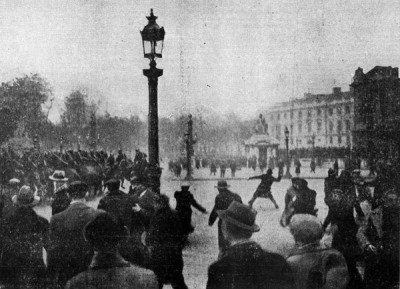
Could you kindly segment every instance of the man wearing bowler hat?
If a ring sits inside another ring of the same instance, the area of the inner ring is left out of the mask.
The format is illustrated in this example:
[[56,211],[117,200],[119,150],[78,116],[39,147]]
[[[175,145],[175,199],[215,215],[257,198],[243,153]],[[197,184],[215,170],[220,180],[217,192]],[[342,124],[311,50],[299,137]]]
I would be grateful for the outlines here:
[[[219,180],[216,187],[219,192],[215,199],[215,204],[209,218],[209,226],[212,226],[216,220],[218,216],[217,210],[226,210],[233,201],[237,202],[242,203],[242,199],[239,195],[228,190],[229,186],[225,180]],[[225,248],[229,245],[225,239],[221,229],[222,221],[223,220],[219,219],[218,224],[218,242],[220,255],[223,255]]]
[[226,210],[218,210],[217,213],[222,222],[222,231],[228,243],[228,245],[222,258],[210,266],[208,272],[208,276],[207,289],[222,289],[226,288],[235,289],[244,288],[248,289],[271,288],[292,288],[293,281],[291,275],[290,267],[283,257],[277,254],[264,251],[259,244],[251,240],[252,234],[261,230],[255,222],[257,212],[253,209],[246,205],[233,201]]

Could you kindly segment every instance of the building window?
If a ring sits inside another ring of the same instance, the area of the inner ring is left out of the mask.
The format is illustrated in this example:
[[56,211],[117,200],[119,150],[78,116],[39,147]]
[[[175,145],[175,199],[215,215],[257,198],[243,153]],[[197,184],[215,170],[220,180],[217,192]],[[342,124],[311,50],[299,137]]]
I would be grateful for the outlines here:
[[298,133],[301,133],[302,131],[302,124],[298,124]]
[[332,116],[333,114],[333,108],[329,108],[328,111],[329,116]]
[[271,121],[275,120],[274,119],[273,115],[272,113],[270,117]]
[[351,106],[347,105],[345,107],[345,112],[346,114],[350,114],[350,107]]
[[312,124],[310,121],[308,124],[308,133],[311,133],[312,129]]
[[339,135],[342,131],[342,123],[343,122],[339,121],[337,123],[337,133],[339,133]]
[[338,143],[341,144],[342,143],[342,139],[340,135],[338,137]]
[[279,122],[280,118],[280,114],[277,115],[277,119]]
[[311,110],[308,110],[307,115],[308,118],[311,118],[312,117],[312,113]]
[[286,121],[287,116],[285,112],[284,114],[284,118]]
[[329,139],[330,143],[331,145],[333,142],[333,137],[331,135]]
[[281,136],[280,130],[281,132],[280,127],[280,125],[278,125],[280,124],[276,125],[276,138],[280,139],[280,134]]
[[293,124],[291,124],[290,127],[290,134],[293,135]]
[[299,111],[298,114],[298,118],[301,119],[302,119],[302,111]]
[[337,108],[337,114],[340,115],[342,114],[342,108],[343,107],[339,106]]
[[290,114],[290,119],[293,119],[293,111],[291,111]]
[[320,108],[317,110],[317,116],[320,117],[322,112]]
[[323,123],[319,122],[317,124],[317,132],[321,132],[322,124]]
[[352,129],[351,128],[350,120],[346,120],[345,123],[346,127],[346,131],[348,132]]
[[331,122],[329,122],[329,132],[332,133],[333,131],[333,123]]

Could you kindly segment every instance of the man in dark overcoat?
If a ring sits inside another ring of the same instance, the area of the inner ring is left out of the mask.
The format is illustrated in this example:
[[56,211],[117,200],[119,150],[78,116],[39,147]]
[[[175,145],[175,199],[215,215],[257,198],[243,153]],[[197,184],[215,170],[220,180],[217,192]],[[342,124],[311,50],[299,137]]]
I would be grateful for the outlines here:
[[132,229],[132,209],[135,205],[133,198],[129,195],[120,190],[120,181],[116,179],[109,179],[105,184],[108,190],[107,194],[100,200],[97,209],[106,211],[110,213],[116,217],[130,230]]
[[357,233],[358,242],[364,253],[365,259],[364,285],[366,289],[398,288],[399,282],[399,260],[400,228],[400,200],[398,188],[393,186],[382,193],[380,203],[377,207],[373,209],[367,220],[362,223]]
[[100,211],[94,209],[86,205],[85,196],[88,190],[88,186],[84,183],[80,181],[75,181],[70,184],[68,191],[71,198],[71,202],[68,208],[61,212],[52,216],[50,223],[50,243],[48,253],[48,270],[51,277],[56,283],[54,287],[58,286],[63,287],[68,279],[77,274],[87,269],[93,255],[93,250],[84,239],[82,231],[88,222],[92,220]]
[[107,194],[99,202],[97,209],[106,211],[114,216],[125,226],[129,229],[130,234],[125,240],[121,241],[119,250],[121,254],[125,259],[134,264],[143,265],[144,261],[144,248],[140,241],[141,234],[143,229],[141,228],[143,224],[140,224],[141,219],[137,217],[138,212],[134,212],[134,208],[136,203],[132,195],[127,194],[120,190],[120,181],[116,179],[110,179],[105,184],[108,190]]
[[341,252],[345,258],[348,266],[350,281],[350,288],[362,288],[362,281],[361,276],[357,268],[356,263],[361,253],[358,246],[356,236],[358,230],[358,226],[354,217],[354,210],[355,210],[359,218],[365,217],[357,198],[354,185],[351,175],[348,171],[343,170],[338,180],[338,186],[331,193],[331,201],[326,201],[329,206],[328,214],[323,224],[324,231],[330,223],[332,227],[336,227],[333,233],[332,246],[334,248]]
[[261,182],[254,193],[252,199],[248,202],[251,208],[255,200],[259,197],[266,198],[270,199],[273,204],[274,204],[276,209],[280,208],[279,207],[274,198],[271,192],[271,187],[273,182],[280,182],[282,175],[278,175],[278,178],[274,178],[272,175],[272,169],[268,169],[266,174],[264,174],[257,176],[251,177],[247,180],[257,179],[261,179]]
[[219,210],[217,213],[222,222],[222,231],[229,245],[222,257],[216,262],[210,265],[208,273],[207,289],[236,289],[285,288],[293,288],[293,279],[291,275],[290,267],[283,257],[277,254],[264,251],[260,245],[250,239],[253,233],[260,230],[259,226],[255,224],[256,211],[247,206],[237,202],[233,201],[227,210]]
[[235,176],[235,175],[237,168],[236,162],[234,160],[230,162],[231,176],[233,179]]
[[[242,203],[242,199],[239,195],[228,190],[229,186],[225,180],[219,180],[216,187],[219,193],[215,199],[215,204],[209,218],[209,226],[212,226],[218,217],[217,210],[223,210],[227,209],[232,202],[235,201]],[[223,220],[219,219],[218,224],[218,243],[219,247],[220,255],[224,252],[225,249],[228,245],[222,233],[221,226]]]
[[332,190],[338,188],[339,184],[338,182],[336,173],[334,169],[330,168],[328,170],[328,175],[324,180],[324,192],[325,196],[324,200],[327,206],[329,206],[330,195],[331,195]]
[[155,202],[156,209],[154,215],[152,216],[145,240],[145,243],[148,249],[148,253],[149,259],[148,264],[149,268],[153,270],[157,277],[159,284],[159,288],[162,288],[164,284],[170,284],[175,289],[187,289],[182,272],[184,264],[182,254],[182,233],[179,219],[176,213],[170,208],[169,199],[166,195],[157,195]]
[[185,182],[181,184],[181,191],[177,191],[173,194],[176,200],[176,210],[181,222],[182,229],[182,233],[187,236],[195,230],[191,223],[192,211],[192,206],[204,214],[208,211],[198,203],[195,199],[193,195],[189,190],[190,186],[189,182]]
[[119,244],[128,236],[128,229],[112,215],[106,212],[102,212],[92,221],[88,223],[84,230],[85,239],[93,246],[95,253],[88,269],[69,280],[65,288],[68,289],[105,288],[130,288],[153,289],[157,289],[158,285],[155,274],[149,270],[131,264],[124,259],[119,253]]
[[52,209],[52,215],[54,215],[61,212],[66,209],[69,205],[71,201],[70,197],[68,193],[68,186],[65,182],[65,184],[56,189],[55,193],[54,194],[55,196],[53,201],[51,205]]
[[46,270],[43,258],[43,248],[47,248],[47,243],[49,223],[46,219],[37,215],[33,208],[41,200],[33,192],[29,186],[22,186],[19,192],[12,199],[15,209],[0,222],[0,244],[1,248],[0,269],[0,282],[7,288],[44,288],[46,281]]

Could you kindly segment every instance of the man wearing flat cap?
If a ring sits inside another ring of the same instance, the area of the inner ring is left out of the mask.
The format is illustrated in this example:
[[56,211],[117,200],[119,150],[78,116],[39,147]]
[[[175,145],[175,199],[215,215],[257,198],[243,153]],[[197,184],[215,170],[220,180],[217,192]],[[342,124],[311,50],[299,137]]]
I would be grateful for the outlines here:
[[277,254],[264,251],[259,244],[251,240],[252,234],[261,230],[255,222],[257,212],[253,209],[246,205],[233,201],[226,210],[218,210],[217,213],[222,222],[222,231],[228,243],[226,250],[221,259],[214,263],[209,267],[208,274],[207,289],[239,289],[243,288],[247,289],[272,288],[292,288],[293,283],[289,266],[283,257]]
[[88,190],[88,185],[80,181],[76,181],[71,183],[67,190],[71,200],[69,207],[60,213],[53,215],[50,221],[50,247],[48,253],[48,269],[50,277],[58,284],[54,284],[54,287],[59,286],[63,287],[70,278],[86,269],[90,263],[93,254],[93,250],[85,241],[82,231],[86,224],[95,218],[100,211],[94,209],[86,205],[85,196]]
[[[220,210],[226,210],[233,201],[237,202],[242,203],[242,199],[239,195],[228,190],[229,186],[225,180],[219,180],[216,187],[219,192],[215,199],[215,204],[209,218],[209,226],[212,226],[216,220],[218,216],[217,211]],[[220,256],[224,251],[228,244],[224,237],[222,233],[221,226],[223,220],[219,219],[218,224],[218,241]]]

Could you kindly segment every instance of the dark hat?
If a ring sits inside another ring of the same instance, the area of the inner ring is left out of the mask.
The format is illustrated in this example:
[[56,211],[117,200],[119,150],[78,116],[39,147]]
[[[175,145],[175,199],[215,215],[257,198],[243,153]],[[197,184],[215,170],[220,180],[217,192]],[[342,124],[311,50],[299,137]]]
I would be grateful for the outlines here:
[[71,183],[68,188],[69,193],[74,192],[86,192],[89,188],[89,186],[85,183],[81,181],[75,181]]
[[266,173],[268,175],[272,175],[272,169],[269,168]]
[[147,168],[143,169],[145,170],[138,171],[132,170],[130,176],[130,182],[142,183],[146,183],[147,182],[147,178],[146,176],[147,172]]
[[33,206],[37,205],[40,201],[40,197],[36,195],[36,190],[34,193],[32,190],[30,186],[22,186],[19,191],[18,194],[13,196],[12,198],[12,202],[17,205],[24,206]]
[[303,188],[307,187],[308,186],[308,182],[304,179],[303,178],[299,178],[298,181],[299,186]]
[[255,219],[258,212],[248,206],[235,201],[233,201],[230,205],[227,210],[218,210],[217,213],[219,217],[223,220],[232,224],[240,228],[254,232],[258,232],[260,230],[259,226],[255,223]]
[[328,171],[328,176],[334,175],[335,174],[335,170],[331,168],[329,168]]
[[156,196],[155,194],[154,201],[155,203],[160,205],[160,206],[165,208],[168,207],[169,207],[169,197],[164,194],[157,194]]
[[84,234],[85,240],[92,244],[106,244],[111,242],[116,243],[128,236],[127,235],[127,232],[122,223],[114,216],[107,212],[101,211],[95,218],[86,225],[83,232]]
[[294,183],[299,182],[300,178],[298,177],[292,177],[291,179],[292,183]]
[[118,186],[120,185],[120,181],[116,179],[112,178],[113,179],[108,179],[110,180],[106,181],[104,185],[106,186],[110,185],[114,186]]
[[217,186],[214,187],[220,189],[225,189],[229,187],[230,187],[225,180],[222,180],[218,181]]

